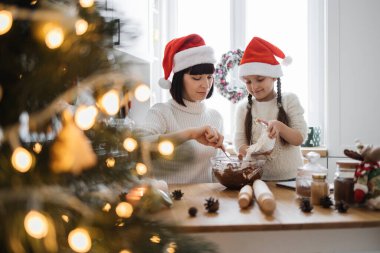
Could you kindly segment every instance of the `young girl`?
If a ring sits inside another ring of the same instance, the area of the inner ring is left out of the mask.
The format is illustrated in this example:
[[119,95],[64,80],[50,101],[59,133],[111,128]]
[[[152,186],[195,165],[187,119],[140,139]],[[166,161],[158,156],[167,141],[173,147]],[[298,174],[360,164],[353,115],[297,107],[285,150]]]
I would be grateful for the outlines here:
[[[245,83],[249,93],[248,100],[240,104],[237,109],[236,118],[236,130],[234,138],[234,145],[236,150],[240,156],[245,156],[247,152],[247,148],[258,140],[262,129],[266,130],[263,124],[267,125],[268,137],[276,139],[274,148],[270,154],[269,159],[264,166],[263,180],[288,180],[296,177],[297,168],[303,165],[302,155],[300,150],[300,146],[303,142],[307,133],[307,127],[303,115],[304,111],[296,95],[291,93],[281,93],[281,82],[282,70],[280,65],[274,56],[284,59],[285,55],[280,49],[268,42],[258,37],[254,37],[249,44],[245,51],[239,66],[239,76]],[[274,87],[275,81],[277,84],[277,92]]]
[[[222,130],[223,124],[221,115],[216,111],[206,107],[204,100],[210,97],[213,93],[214,53],[212,48],[205,45],[204,41],[197,33],[171,40],[166,46],[163,61],[165,79],[161,79],[159,83],[162,88],[169,89],[172,99],[165,103],[159,103],[153,106],[148,112],[144,125],[138,128],[137,132],[149,141],[172,140],[176,145],[177,152],[185,153],[192,160],[187,162],[169,161],[162,159],[157,159],[154,163],[153,173],[156,178],[165,180],[169,183],[189,183],[212,182],[212,176],[210,158],[216,155],[217,148],[224,148]],[[168,79],[173,70],[174,75],[171,83]]]

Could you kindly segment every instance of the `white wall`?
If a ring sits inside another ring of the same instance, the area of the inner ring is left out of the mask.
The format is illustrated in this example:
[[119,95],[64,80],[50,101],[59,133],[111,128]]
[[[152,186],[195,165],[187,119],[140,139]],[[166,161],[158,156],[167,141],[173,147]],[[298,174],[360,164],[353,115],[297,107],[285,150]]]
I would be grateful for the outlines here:
[[[354,144],[354,139],[360,139],[363,143],[380,145],[380,108],[380,77],[380,52],[379,48],[380,42],[380,1],[376,0],[329,0],[325,2],[327,7],[326,18],[327,43],[326,48],[326,106],[327,110],[326,114],[327,144],[329,156],[336,157],[344,157],[343,150],[347,148],[355,149]],[[329,164],[329,168],[336,166]]]

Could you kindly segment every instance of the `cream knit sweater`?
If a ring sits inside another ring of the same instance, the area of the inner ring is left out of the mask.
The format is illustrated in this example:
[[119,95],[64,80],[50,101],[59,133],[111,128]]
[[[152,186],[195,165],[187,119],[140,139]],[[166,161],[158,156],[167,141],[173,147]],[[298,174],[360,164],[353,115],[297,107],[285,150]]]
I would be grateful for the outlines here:
[[[223,130],[223,123],[221,115],[215,110],[206,108],[205,102],[192,102],[184,100],[186,107],[179,104],[172,99],[165,103],[159,103],[154,105],[148,112],[144,124],[137,126],[135,132],[146,140],[152,141],[156,141],[161,134],[165,134],[183,130],[190,127],[198,127],[208,125],[217,128],[221,134]],[[176,151],[177,157],[170,161],[162,159],[155,159],[152,161],[153,165],[153,174],[156,178],[164,180],[169,183],[173,183],[182,184],[191,183],[212,182],[211,164],[210,159],[216,155],[217,150],[213,147],[203,145],[194,140],[190,140],[176,147]]]
[[[264,165],[264,173],[262,178],[265,180],[284,180],[296,178],[297,168],[303,165],[302,155],[299,146],[287,145],[282,145],[279,138],[277,138],[275,146],[270,156],[270,160]],[[303,115],[304,111],[297,96],[291,93],[282,93],[282,99],[283,107],[289,118],[291,128],[299,130],[304,140],[307,134],[307,126]],[[260,118],[266,120],[272,120],[277,119],[278,111],[276,98],[272,99],[271,101],[259,102],[254,99],[253,100],[252,110],[251,110],[253,121],[257,118]],[[236,113],[236,125],[234,137],[234,147],[237,152],[241,146],[245,144],[249,145],[245,139],[244,125],[247,109],[247,99],[239,103]],[[256,142],[260,135],[262,127],[260,124],[253,124],[252,129],[252,145]]]

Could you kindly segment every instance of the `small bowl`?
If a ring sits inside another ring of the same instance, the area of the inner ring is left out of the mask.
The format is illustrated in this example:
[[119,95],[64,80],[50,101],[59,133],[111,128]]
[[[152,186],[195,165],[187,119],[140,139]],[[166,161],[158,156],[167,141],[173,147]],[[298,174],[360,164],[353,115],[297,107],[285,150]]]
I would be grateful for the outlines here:
[[212,167],[212,171],[214,175],[220,183],[230,189],[238,190],[242,188],[243,186],[248,184],[252,185],[256,179],[260,179],[263,173],[263,166],[267,160],[263,159],[240,160],[236,157],[231,156],[230,159],[226,157],[216,157],[211,159]]

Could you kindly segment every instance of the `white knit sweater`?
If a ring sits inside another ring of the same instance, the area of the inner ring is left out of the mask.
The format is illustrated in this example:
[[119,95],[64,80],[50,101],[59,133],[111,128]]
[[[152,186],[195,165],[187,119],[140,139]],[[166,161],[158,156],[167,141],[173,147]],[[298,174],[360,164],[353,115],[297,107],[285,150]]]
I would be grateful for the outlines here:
[[[221,115],[215,110],[206,108],[205,102],[192,102],[184,100],[186,107],[179,104],[172,99],[165,103],[159,103],[150,108],[147,114],[144,124],[136,127],[136,133],[140,136],[144,136],[144,140],[157,141],[160,135],[179,131],[191,127],[198,127],[208,125],[217,128],[221,134],[223,130],[223,123]],[[165,180],[169,183],[173,183],[182,184],[191,183],[212,182],[211,164],[210,159],[216,155],[217,150],[213,147],[203,145],[194,140],[190,140],[176,147],[176,153],[180,155],[171,161],[160,159],[153,160],[153,174],[156,178]],[[191,159],[185,161],[185,157]]]
[[[299,146],[287,145],[282,145],[278,136],[274,149],[270,155],[270,159],[264,166],[264,173],[262,178],[265,180],[284,180],[291,179],[296,177],[297,168],[303,165],[302,155]],[[297,96],[291,93],[282,93],[282,99],[283,107],[289,118],[291,128],[299,130],[304,140],[307,134],[307,126],[303,115],[304,111]],[[260,118],[266,120],[277,120],[278,110],[276,98],[269,101],[259,102],[253,98],[252,110],[251,110],[253,121],[257,118]],[[237,152],[241,146],[245,144],[249,145],[246,140],[244,124],[247,110],[247,105],[248,101],[244,99],[238,106],[236,113],[236,127],[234,137],[234,147]],[[252,145],[256,142],[261,133],[262,125],[253,123],[252,130]]]

